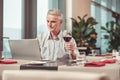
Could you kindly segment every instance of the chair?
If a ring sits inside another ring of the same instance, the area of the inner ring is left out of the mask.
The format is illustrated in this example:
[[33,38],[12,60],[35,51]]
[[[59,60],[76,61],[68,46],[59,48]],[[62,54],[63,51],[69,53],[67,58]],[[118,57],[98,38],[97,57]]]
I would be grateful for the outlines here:
[[109,78],[104,74],[89,73],[85,72],[73,72],[67,71],[69,72],[61,71],[47,71],[41,70],[43,71],[39,70],[5,70],[4,72],[3,70],[2,79],[3,80],[109,80]]

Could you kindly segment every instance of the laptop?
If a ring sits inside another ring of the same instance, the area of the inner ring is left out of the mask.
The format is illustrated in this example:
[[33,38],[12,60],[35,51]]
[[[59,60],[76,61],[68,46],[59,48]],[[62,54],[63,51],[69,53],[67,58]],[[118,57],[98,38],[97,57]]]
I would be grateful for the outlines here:
[[37,39],[21,39],[19,40],[9,40],[9,44],[11,52],[12,57],[13,59],[17,59],[32,60],[41,60],[41,55],[40,50],[39,43]]

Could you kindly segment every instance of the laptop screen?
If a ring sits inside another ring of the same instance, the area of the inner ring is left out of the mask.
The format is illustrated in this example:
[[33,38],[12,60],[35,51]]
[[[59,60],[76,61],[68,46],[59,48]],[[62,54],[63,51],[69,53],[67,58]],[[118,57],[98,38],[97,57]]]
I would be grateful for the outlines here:
[[39,43],[37,39],[23,39],[19,40],[9,40],[10,50],[11,50],[12,58],[17,59],[33,60],[41,60],[41,55],[40,50]]

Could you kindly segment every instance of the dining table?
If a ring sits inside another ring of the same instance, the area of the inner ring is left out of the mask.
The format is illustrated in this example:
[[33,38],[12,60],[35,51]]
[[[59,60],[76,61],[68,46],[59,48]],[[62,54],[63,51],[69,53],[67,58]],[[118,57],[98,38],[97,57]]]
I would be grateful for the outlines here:
[[[78,63],[80,64],[74,63],[70,65],[62,65],[58,67],[58,71],[74,71],[85,72],[89,72],[100,73],[107,74],[110,78],[112,80],[120,80],[120,59],[119,61],[120,57],[119,59],[117,59],[115,63],[106,63],[105,65],[101,66],[85,66],[85,63],[80,63],[82,64]],[[87,58],[85,58],[89,61],[87,62],[92,62],[97,61],[98,62],[102,60],[105,60],[106,58],[106,60],[110,58],[109,56],[109,58],[105,56],[87,56]]]
[[[120,80],[120,60],[119,60],[120,58],[115,61],[117,62],[113,63],[106,63],[105,65],[101,66],[85,66],[85,63],[87,63],[95,61],[100,61],[104,59],[110,59],[113,57],[97,56],[86,56],[86,62],[80,60],[70,61],[64,61],[66,60],[59,61],[55,62],[57,61],[44,61],[47,62],[42,65],[43,64],[38,65],[40,64],[35,64],[31,65],[30,62],[32,61],[28,60],[17,60],[17,63],[13,64],[0,64],[0,80],[1,80],[2,71],[7,70],[46,70],[44,69],[49,70],[64,71],[73,71],[86,72],[97,73],[101,73],[105,74],[109,76],[111,80]],[[32,66],[29,66],[30,65]]]
[[[98,62],[102,60],[107,60],[112,59],[116,60],[111,56],[86,56],[86,62],[81,60],[77,60],[66,62],[56,61],[58,62],[54,61],[56,62],[52,61],[54,62],[49,62],[45,64],[41,65],[37,65],[23,64],[20,66],[20,70],[32,70],[30,69],[34,70],[38,69],[36,70],[49,70],[64,71],[72,71],[75,72],[73,71],[85,72],[98,73],[102,74],[101,73],[105,74],[110,77],[111,80],[120,80],[120,60],[119,60],[120,58],[114,62],[112,63],[105,63],[105,65],[101,66],[85,66],[85,63],[93,62],[97,61],[95,62]],[[62,61],[64,61],[63,59]]]

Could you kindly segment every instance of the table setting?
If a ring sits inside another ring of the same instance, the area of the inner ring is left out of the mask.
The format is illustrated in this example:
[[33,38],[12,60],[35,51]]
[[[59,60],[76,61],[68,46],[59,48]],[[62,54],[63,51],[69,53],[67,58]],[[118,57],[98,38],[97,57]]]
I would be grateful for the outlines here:
[[119,66],[120,60],[120,56],[119,58],[115,56],[111,56],[113,55],[110,53],[105,53],[107,54],[102,54],[98,56],[98,55],[93,56],[89,55],[84,58],[86,59],[80,59],[76,60],[76,64],[75,62],[73,63],[70,64],[72,65],[62,65],[58,67],[58,71],[75,71],[90,72],[99,73],[103,73],[107,74],[110,78],[112,80],[120,80],[119,77],[120,79],[120,64]]

